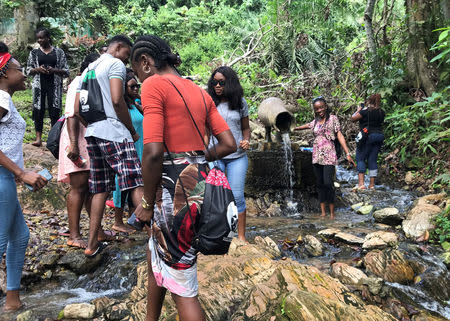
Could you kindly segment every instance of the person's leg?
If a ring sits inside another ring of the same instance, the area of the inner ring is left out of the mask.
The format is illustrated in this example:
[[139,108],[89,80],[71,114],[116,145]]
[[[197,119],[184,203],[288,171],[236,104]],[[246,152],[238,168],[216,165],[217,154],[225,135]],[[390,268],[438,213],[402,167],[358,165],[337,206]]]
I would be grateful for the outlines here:
[[[2,209],[2,214],[0,228],[0,259],[6,251],[7,253],[7,295],[4,310],[8,311],[15,310],[21,307],[21,304],[19,296],[20,280],[22,271],[22,266],[18,267],[14,268],[12,263],[18,259],[18,256],[25,256],[25,251],[19,243],[19,248],[11,248],[9,242],[13,239],[17,239],[18,235],[13,235],[13,233],[17,233],[17,227],[13,226],[16,224],[18,214],[22,215],[22,222],[17,223],[21,228],[24,222],[23,218],[17,198],[16,184],[15,183],[13,174],[0,166],[0,206]],[[17,255],[11,254],[12,250],[16,251]],[[23,257],[22,259],[22,264],[23,266]],[[26,230],[28,233],[28,228]]]
[[369,188],[374,188],[375,182],[376,177],[378,172],[377,159],[384,139],[384,135],[380,133],[374,133],[369,135],[368,144],[369,144],[368,157],[368,165],[370,180]]
[[57,122],[61,115],[61,109],[57,108],[54,107],[54,86],[52,86],[49,88],[48,97],[48,103],[49,117],[51,122],[51,126],[52,126]]
[[99,231],[101,228],[101,224],[105,207],[105,202],[110,192],[103,192],[101,193],[97,193],[93,195],[92,199],[90,215],[89,228],[89,235],[88,244],[86,249],[86,253],[90,253],[95,251],[99,245],[98,241],[99,235]]
[[26,249],[28,244],[29,236],[29,230],[24,219],[22,211],[18,200],[16,200],[15,218],[11,227],[11,231],[6,253],[7,279],[7,294],[5,306],[5,310],[16,310],[22,306],[19,296],[20,283],[25,256]]
[[46,107],[46,102],[48,99],[48,89],[43,88],[40,92],[41,98],[40,96],[41,102],[40,110],[36,109],[34,111],[34,119],[36,135],[36,140],[31,144],[34,146],[38,146],[38,147],[42,145],[42,135],[43,125]]
[[334,219],[334,208],[335,194],[333,178],[334,178],[335,166],[333,165],[324,165],[323,173],[324,185],[324,189],[326,194],[325,199],[326,197],[326,201],[329,205],[330,209],[330,215],[331,219]]
[[182,321],[205,321],[206,319],[204,312],[201,306],[197,296],[193,297],[182,297],[173,293],[170,293],[176,305],[178,313],[179,319]]
[[326,214],[325,209],[325,205],[326,197],[324,185],[324,171],[323,173],[324,166],[322,165],[317,164],[313,164],[313,169],[316,177],[316,181],[318,192],[318,197],[321,209],[321,217],[325,217]]
[[245,233],[246,223],[246,206],[244,192],[246,175],[248,166],[248,161],[247,154],[239,158],[230,160],[225,160],[227,176],[233,195],[235,199],[238,210],[238,236],[239,240],[246,241]]
[[166,292],[166,289],[157,285],[156,280],[154,276],[152,268],[150,251],[147,246],[147,252],[146,250],[147,255],[148,271],[148,285],[147,304],[147,308],[146,321],[158,321],[160,315]]
[[81,211],[87,197],[88,193],[88,187],[89,171],[83,171],[79,172],[69,173],[70,179],[70,190],[68,194],[66,202],[67,203],[67,207],[69,226],[69,234],[70,232],[68,243],[84,248],[88,245],[82,238],[80,231],[80,219]]
[[[126,225],[123,223],[124,209],[123,209],[127,201],[127,198],[131,198],[131,196],[129,190],[122,192],[121,193],[119,189],[120,200],[119,204],[123,205],[120,207],[115,206],[114,214],[115,218],[114,225],[113,223],[112,229],[117,231],[120,232],[127,233],[131,233],[135,231],[135,229],[131,228],[132,227]],[[116,199],[115,202],[116,204]]]
[[364,177],[366,169],[365,156],[365,147],[366,143],[361,146],[357,145],[356,152],[357,169],[358,173],[358,187],[363,189],[364,185]]

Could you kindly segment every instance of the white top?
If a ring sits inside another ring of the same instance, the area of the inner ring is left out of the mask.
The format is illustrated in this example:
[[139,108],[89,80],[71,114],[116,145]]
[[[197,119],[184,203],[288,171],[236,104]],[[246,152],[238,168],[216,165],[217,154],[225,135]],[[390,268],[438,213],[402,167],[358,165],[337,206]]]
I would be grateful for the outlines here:
[[13,103],[10,95],[6,91],[0,90],[0,106],[8,111],[0,121],[0,150],[20,168],[24,168],[23,151],[22,146],[24,133],[26,128],[26,123],[17,110]]
[[134,142],[129,131],[125,126],[118,118],[114,109],[111,98],[110,79],[117,78],[122,79],[124,91],[125,90],[126,68],[122,61],[105,52],[99,59],[89,65],[89,68],[85,69],[81,76],[77,91],[81,91],[81,82],[88,70],[95,69],[96,78],[102,91],[103,104],[107,119],[96,122],[88,125],[86,132],[85,137],[95,137],[109,141],[122,142],[126,139],[131,142]]
[[73,117],[74,113],[74,105],[77,89],[81,79],[82,79],[81,76],[76,76],[69,85],[68,88],[66,96],[65,107],[65,116],[66,118],[70,117]]

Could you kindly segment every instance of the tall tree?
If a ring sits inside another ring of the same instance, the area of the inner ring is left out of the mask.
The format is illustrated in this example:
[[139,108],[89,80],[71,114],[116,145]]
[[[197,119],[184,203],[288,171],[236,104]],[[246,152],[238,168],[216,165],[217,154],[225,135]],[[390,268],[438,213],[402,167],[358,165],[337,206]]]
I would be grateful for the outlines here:
[[39,17],[37,4],[32,1],[26,3],[22,2],[19,6],[14,9],[15,26],[17,38],[18,48],[25,48],[30,42],[34,41],[35,35],[36,26],[39,21]]

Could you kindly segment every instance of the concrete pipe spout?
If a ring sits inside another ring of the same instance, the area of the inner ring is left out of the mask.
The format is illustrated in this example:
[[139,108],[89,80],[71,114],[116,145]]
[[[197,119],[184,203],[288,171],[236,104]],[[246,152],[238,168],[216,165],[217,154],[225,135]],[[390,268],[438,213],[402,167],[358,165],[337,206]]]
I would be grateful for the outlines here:
[[262,101],[258,109],[258,116],[261,121],[264,125],[266,130],[266,141],[271,143],[271,128],[274,127],[278,131],[282,133],[288,132],[292,130],[294,125],[294,118],[292,114],[288,112],[282,100],[273,96]]

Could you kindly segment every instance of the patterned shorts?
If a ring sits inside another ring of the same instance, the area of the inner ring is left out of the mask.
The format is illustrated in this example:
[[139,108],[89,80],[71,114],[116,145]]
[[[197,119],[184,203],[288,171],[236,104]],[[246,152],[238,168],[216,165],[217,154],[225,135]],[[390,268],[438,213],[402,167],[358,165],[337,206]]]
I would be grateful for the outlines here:
[[115,189],[115,175],[117,174],[119,187],[121,191],[131,189],[139,186],[143,186],[143,182],[141,170],[141,165],[134,144],[126,141],[122,142],[115,142],[93,137],[86,137],[87,145],[90,161],[89,191],[93,194],[114,191]]

